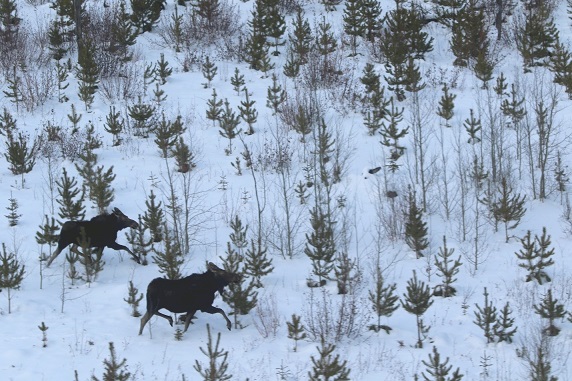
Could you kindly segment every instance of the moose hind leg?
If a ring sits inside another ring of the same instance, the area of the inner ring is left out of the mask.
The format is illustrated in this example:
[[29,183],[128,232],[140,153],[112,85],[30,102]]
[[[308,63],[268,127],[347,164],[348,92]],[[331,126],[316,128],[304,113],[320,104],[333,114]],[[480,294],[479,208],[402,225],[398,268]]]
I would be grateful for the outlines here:
[[149,314],[149,312],[146,312],[142,318],[141,317],[141,321],[139,335],[142,335],[143,331],[144,328],[147,323],[150,319],[152,315],[153,314]]
[[60,249],[59,246],[56,250],[47,260],[46,266],[49,267],[53,261],[60,253],[62,249]]
[[196,312],[196,310],[192,310],[188,312],[187,312],[185,320],[183,333],[186,332]]

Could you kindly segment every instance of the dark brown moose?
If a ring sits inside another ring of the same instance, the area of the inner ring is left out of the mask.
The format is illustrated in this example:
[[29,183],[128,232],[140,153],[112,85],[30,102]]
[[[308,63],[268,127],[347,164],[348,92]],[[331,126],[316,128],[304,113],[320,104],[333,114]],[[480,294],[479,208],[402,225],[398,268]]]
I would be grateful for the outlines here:
[[231,283],[238,283],[241,279],[240,275],[226,271],[209,262],[205,273],[191,275],[181,279],[173,280],[158,278],[152,280],[148,286],[146,297],[147,305],[146,312],[141,320],[139,335],[141,335],[145,326],[153,315],[157,315],[168,320],[170,325],[173,326],[173,318],[158,311],[163,308],[175,313],[186,313],[184,331],[185,333],[197,310],[211,314],[219,313],[225,318],[229,331],[232,325],[225,312],[221,309],[213,306],[216,291],[222,294],[225,286]]
[[49,266],[58,255],[69,245],[81,245],[83,240],[89,247],[98,249],[101,254],[105,246],[115,250],[124,250],[128,252],[137,263],[141,263],[139,257],[132,252],[129,248],[116,242],[118,231],[128,227],[133,228],[138,228],[138,223],[125,215],[118,208],[114,208],[111,213],[105,213],[97,216],[88,221],[68,221],[63,224],[59,237],[57,250],[47,259],[47,266]]

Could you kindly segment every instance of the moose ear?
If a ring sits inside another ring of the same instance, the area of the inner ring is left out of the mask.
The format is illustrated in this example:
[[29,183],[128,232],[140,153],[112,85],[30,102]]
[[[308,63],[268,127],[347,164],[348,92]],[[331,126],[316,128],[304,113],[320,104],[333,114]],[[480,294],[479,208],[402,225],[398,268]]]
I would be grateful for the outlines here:
[[125,215],[116,207],[114,208],[113,208],[112,212],[117,215]]
[[207,269],[213,272],[221,271],[222,270],[213,263],[212,262],[208,262],[207,267]]

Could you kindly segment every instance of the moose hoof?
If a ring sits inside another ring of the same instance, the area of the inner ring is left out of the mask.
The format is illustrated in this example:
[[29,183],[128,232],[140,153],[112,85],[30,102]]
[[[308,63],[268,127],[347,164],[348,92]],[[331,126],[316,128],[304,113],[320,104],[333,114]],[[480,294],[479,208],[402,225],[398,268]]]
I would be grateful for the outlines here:
[[229,323],[227,323],[227,329],[230,331],[232,327],[232,325],[229,321]]

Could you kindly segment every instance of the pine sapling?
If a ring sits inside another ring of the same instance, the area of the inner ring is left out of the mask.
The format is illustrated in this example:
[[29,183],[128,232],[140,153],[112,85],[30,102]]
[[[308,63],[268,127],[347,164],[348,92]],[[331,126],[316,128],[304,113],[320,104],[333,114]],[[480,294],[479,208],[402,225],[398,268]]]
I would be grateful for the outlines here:
[[495,328],[497,325],[497,310],[489,300],[489,295],[485,286],[483,294],[484,296],[484,305],[485,306],[481,307],[477,304],[475,304],[477,311],[475,311],[475,319],[473,322],[483,330],[484,335],[487,340],[487,343],[493,343],[495,340]]
[[163,231],[164,217],[165,217],[161,201],[156,202],[156,196],[151,188],[151,190],[147,200],[145,202],[147,209],[142,218],[142,220],[149,229],[153,239],[153,242],[157,243],[162,241],[163,237]]
[[448,356],[444,361],[441,360],[441,356],[436,347],[437,346],[433,346],[432,354],[429,354],[429,361],[422,360],[423,365],[425,365],[427,374],[424,372],[422,372],[422,376],[424,380],[429,381],[460,381],[463,377],[458,367],[451,375],[450,373],[454,365],[449,365],[449,360]]
[[405,234],[405,240],[407,244],[415,253],[417,258],[420,258],[424,256],[423,251],[429,246],[429,242],[427,238],[428,234],[427,223],[423,221],[423,213],[422,209],[418,207],[414,191],[409,191],[408,209],[406,213]]
[[19,219],[22,215],[18,213],[18,209],[19,207],[18,202],[13,196],[11,191],[11,195],[9,199],[9,206],[5,208],[8,210],[8,214],[4,216],[8,219],[8,223],[10,227],[13,227],[18,225]]
[[354,284],[358,278],[359,274],[356,265],[356,261],[349,258],[348,254],[344,251],[337,254],[335,261],[335,266],[334,271],[337,284],[338,294],[343,295],[349,293],[352,289]]
[[460,266],[462,265],[460,256],[455,260],[451,259],[455,249],[449,249],[447,246],[446,237],[443,235],[443,247],[440,247],[438,253],[435,257],[434,263],[437,268],[438,274],[442,279],[442,284],[435,288],[434,295],[446,297],[454,296],[456,293],[456,289],[452,285],[456,280],[455,276],[458,274]]
[[254,239],[252,239],[250,247],[245,251],[244,258],[244,273],[251,277],[253,285],[258,288],[264,287],[261,281],[261,278],[271,273],[275,269],[272,265],[272,259],[267,256],[267,248],[259,248]]
[[372,325],[368,328],[378,333],[382,328],[388,335],[392,329],[392,328],[386,325],[381,325],[381,316],[389,317],[399,308],[399,304],[397,304],[399,297],[395,295],[396,285],[395,283],[386,285],[380,268],[378,267],[376,272],[375,283],[375,288],[369,291],[369,299],[372,304],[372,307],[377,316],[377,325]]
[[203,365],[197,360],[195,360],[194,368],[201,376],[204,381],[227,381],[231,379],[232,375],[228,374],[228,352],[221,348],[220,349],[220,344],[221,335],[220,331],[217,335],[216,343],[213,339],[211,333],[210,325],[207,323],[207,331],[208,337],[207,344],[207,348],[199,347],[200,351],[208,358],[208,365]]
[[406,293],[403,295],[404,299],[400,301],[403,308],[408,312],[416,316],[418,338],[415,347],[418,348],[423,348],[423,341],[426,339],[428,331],[430,327],[424,325],[422,317],[428,309],[434,302],[431,298],[431,294],[429,286],[424,283],[424,282],[417,279],[415,270],[413,273],[413,278],[407,281]]
[[237,96],[239,96],[241,91],[246,90],[244,87],[245,83],[244,75],[240,74],[239,68],[235,68],[234,73],[234,75],[230,78],[230,82],[233,87],[233,90],[237,92]]
[[42,347],[45,348],[47,347],[47,341],[48,343],[47,335],[47,331],[49,327],[46,326],[44,322],[42,322],[41,325],[38,326],[39,329],[42,333]]
[[524,238],[520,239],[523,248],[514,254],[523,262],[518,265],[528,271],[526,278],[527,282],[535,280],[540,284],[551,281],[550,276],[546,273],[545,268],[553,265],[554,263],[552,257],[554,253],[554,248],[548,249],[551,244],[550,235],[547,235],[546,228],[543,226],[543,233],[541,237],[535,236],[534,240],[531,239],[531,232],[528,231]]
[[306,339],[307,335],[305,331],[305,327],[301,323],[301,317],[295,314],[292,314],[292,320],[289,322],[287,322],[288,338],[293,339],[295,344],[294,345],[294,352],[297,352],[298,341]]
[[163,274],[168,279],[179,279],[182,277],[181,270],[181,265],[184,263],[179,246],[173,238],[166,226],[163,226],[164,237],[163,244],[163,250],[155,249],[156,254],[152,258],[154,262],[159,268],[159,272]]
[[48,256],[45,255],[42,249],[40,255],[40,260],[46,259],[52,255],[52,247],[58,242],[59,236],[58,232],[59,228],[56,223],[55,219],[52,216],[51,218],[44,214],[44,224],[39,226],[39,229],[36,233],[36,242],[42,247],[47,243],[49,250]]
[[25,265],[21,263],[13,252],[7,252],[6,245],[2,242],[2,253],[0,253],[0,290],[7,290],[8,308],[8,313],[11,313],[12,290],[18,290],[24,278],[25,270]]
[[512,344],[514,334],[517,332],[517,327],[514,326],[515,319],[511,317],[512,311],[510,308],[509,302],[507,302],[503,308],[499,312],[497,323],[493,328],[494,330],[494,334],[497,338],[499,343],[505,341]]
[[350,370],[347,366],[347,361],[340,361],[340,355],[333,355],[336,348],[335,345],[326,343],[324,339],[321,339],[321,345],[317,349],[319,354],[319,358],[315,360],[314,356],[311,356],[311,361],[313,366],[312,370],[308,373],[309,381],[335,380],[338,381],[349,381]]
[[132,307],[132,311],[131,316],[136,317],[137,317],[141,316],[140,311],[139,313],[138,308],[139,304],[143,298],[143,293],[139,294],[139,296],[138,297],[139,290],[134,286],[132,281],[130,279],[129,283],[128,292],[128,298],[123,300],[126,302]]
[[[125,359],[118,361],[115,350],[113,342],[110,342],[109,345],[110,357],[103,361],[105,371],[102,378],[103,381],[127,381],[131,379],[132,375],[127,370],[127,364]],[[95,375],[90,379],[93,381],[100,381]]]
[[557,336],[561,330],[554,323],[555,320],[559,318],[565,318],[566,312],[564,305],[558,303],[558,299],[553,298],[552,293],[552,289],[548,289],[547,293],[544,296],[540,304],[536,305],[533,305],[535,312],[543,318],[549,321],[548,327],[543,330],[548,336]]

